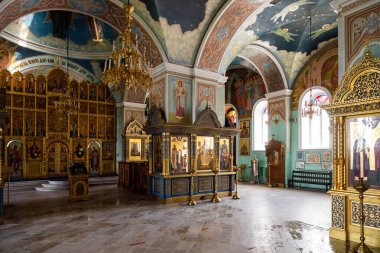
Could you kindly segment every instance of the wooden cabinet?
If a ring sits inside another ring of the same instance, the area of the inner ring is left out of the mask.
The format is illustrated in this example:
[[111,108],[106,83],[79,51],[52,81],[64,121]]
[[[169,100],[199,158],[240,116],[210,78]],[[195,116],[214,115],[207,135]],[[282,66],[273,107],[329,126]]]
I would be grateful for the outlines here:
[[268,171],[267,169],[268,186],[270,187],[275,186],[284,187],[285,183],[285,153],[284,144],[283,144],[279,141],[272,139],[265,147],[266,152]]
[[141,161],[137,162],[119,162],[119,176],[118,185],[119,187],[134,191],[136,192],[145,193],[147,192],[147,175],[146,175],[149,171],[149,165],[148,161]]

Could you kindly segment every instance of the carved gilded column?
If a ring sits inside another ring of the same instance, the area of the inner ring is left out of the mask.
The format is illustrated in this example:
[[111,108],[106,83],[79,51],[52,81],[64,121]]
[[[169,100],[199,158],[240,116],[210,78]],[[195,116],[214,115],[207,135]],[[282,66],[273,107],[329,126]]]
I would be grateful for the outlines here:
[[163,154],[163,170],[162,174],[165,175],[170,175],[170,163],[169,165],[170,159],[170,153],[169,149],[170,144],[169,139],[169,133],[163,133],[162,136],[163,140],[162,142],[163,148],[162,146]]
[[196,173],[198,168],[197,168],[196,151],[196,134],[191,134],[191,164],[192,168],[194,168],[194,174]]

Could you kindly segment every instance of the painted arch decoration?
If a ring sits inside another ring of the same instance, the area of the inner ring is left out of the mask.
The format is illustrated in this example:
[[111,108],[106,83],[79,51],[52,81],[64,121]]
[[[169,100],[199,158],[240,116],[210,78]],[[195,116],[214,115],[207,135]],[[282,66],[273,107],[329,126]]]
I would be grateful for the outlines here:
[[[2,21],[0,24],[0,31],[3,31],[10,23],[19,18],[31,13],[49,10],[66,10],[76,12],[80,12],[97,18],[107,23],[119,31],[123,31],[126,24],[123,9],[109,0],[81,0],[77,1],[71,0],[59,0],[55,1],[37,0],[5,0],[0,3],[0,16],[2,17]],[[134,24],[139,32],[139,49],[142,53],[146,48],[146,58],[154,67],[163,62],[166,57],[161,46],[156,44],[155,40],[141,24],[135,20]]]

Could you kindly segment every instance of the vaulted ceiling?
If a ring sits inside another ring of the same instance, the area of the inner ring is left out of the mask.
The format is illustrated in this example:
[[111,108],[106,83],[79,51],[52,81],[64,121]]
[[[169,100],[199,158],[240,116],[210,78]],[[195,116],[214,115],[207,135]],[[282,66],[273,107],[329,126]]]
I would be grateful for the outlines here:
[[[257,49],[262,47],[261,54],[266,54],[283,74],[283,81],[290,87],[302,67],[317,51],[337,38],[337,15],[330,6],[330,0],[282,0],[275,4],[265,0],[200,0],[184,1],[162,0],[134,0],[130,2],[135,6],[134,16],[136,23],[134,30],[139,35],[140,47],[149,48],[148,57],[155,59],[155,66],[164,61],[186,66],[202,68],[223,74],[229,66],[237,64],[236,56],[246,60],[246,55],[258,55]],[[37,51],[47,47],[55,48],[57,54],[65,52],[65,43],[51,36],[52,25],[48,10],[66,10],[74,12],[70,28],[70,54],[95,59],[103,58],[111,49],[111,42],[124,27],[122,5],[127,1],[111,0],[63,0],[55,1],[33,0],[2,0],[0,4],[0,24],[1,36],[19,44],[28,45]],[[95,23],[102,28],[103,43],[93,43],[94,34],[91,29]]]

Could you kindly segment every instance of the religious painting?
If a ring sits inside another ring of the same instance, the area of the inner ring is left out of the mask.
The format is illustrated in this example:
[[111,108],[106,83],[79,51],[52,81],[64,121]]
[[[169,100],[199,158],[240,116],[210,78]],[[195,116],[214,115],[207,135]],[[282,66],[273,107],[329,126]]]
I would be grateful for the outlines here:
[[266,92],[264,81],[260,75],[250,70],[243,68],[237,69],[228,70],[226,74],[228,78],[226,85],[225,95],[225,99],[226,103],[231,103],[236,107],[238,112],[239,118],[246,118],[251,117],[253,107],[258,100],[265,97],[265,90]]
[[78,137],[78,116],[76,115],[70,115],[70,137]]
[[79,97],[78,94],[78,82],[74,80],[70,82],[70,93],[71,97],[77,99]]
[[46,113],[44,112],[37,112],[36,123],[36,136],[45,136],[46,130]]
[[114,143],[112,142],[103,142],[102,145],[103,145],[102,152],[102,159],[105,160],[113,160],[114,154]]
[[240,155],[243,156],[249,156],[250,154],[250,139],[248,138],[242,139],[241,137],[240,142]]
[[329,151],[324,151],[323,154],[323,161],[326,162],[330,162],[331,160],[331,152]]
[[322,162],[322,169],[325,170],[331,170],[332,169],[331,162]]
[[48,74],[47,79],[47,83],[48,91],[53,92],[58,92],[62,93],[66,91],[65,90],[67,85],[67,79],[66,74],[63,70],[56,68],[58,69],[54,69]]
[[14,136],[22,136],[23,134],[23,111],[19,110],[15,110],[12,112],[13,116],[13,126],[12,131]]
[[90,84],[89,89],[89,99],[92,100],[97,100],[97,88],[96,84]]
[[59,162],[60,160],[59,169],[60,169],[59,172],[63,174],[66,173],[67,173],[68,161],[68,159],[69,151],[67,146],[63,144],[62,143],[59,147]]
[[296,161],[295,166],[296,169],[305,169],[305,162],[301,161]]
[[303,151],[297,151],[296,154],[296,160],[299,161],[303,161],[304,159],[304,155]]
[[18,92],[23,92],[23,81],[22,83],[23,75],[19,72],[15,72],[13,75],[12,82],[13,80],[13,91]]
[[115,126],[114,122],[114,118],[108,117],[106,123],[106,138],[111,139],[115,138],[114,137],[115,129],[114,131]]
[[88,86],[86,82],[81,82],[80,85],[80,94],[79,94],[81,99],[87,99],[88,97]]
[[82,115],[78,118],[79,122],[79,134],[80,138],[87,137],[88,135],[88,116],[86,115]]
[[37,97],[36,99],[37,109],[47,110],[46,109],[46,101],[45,97]]
[[13,107],[17,107],[22,108],[23,106],[23,96],[21,95],[14,95],[13,98]]
[[25,77],[25,82],[26,86],[25,88],[25,92],[30,93],[34,93],[35,87],[34,76],[30,74],[27,74]]
[[250,121],[248,120],[243,120],[245,121],[240,121],[240,130],[241,130],[240,134],[240,138],[249,138],[250,136]]
[[33,139],[27,141],[27,154],[26,156],[27,160],[42,160],[42,156],[43,140],[41,139]]
[[46,88],[46,80],[44,76],[40,75],[36,78],[37,87],[36,90],[37,94],[45,94]]
[[97,104],[95,103],[89,103],[89,113],[92,114],[96,114],[97,112]]
[[318,153],[310,153],[306,154],[306,159],[305,157],[306,163],[311,164],[319,164],[321,163],[320,154]]
[[206,136],[197,136],[196,141],[197,144],[196,149],[197,169],[200,170],[211,170],[214,166],[213,161],[214,163],[214,137]]
[[90,175],[100,175],[100,144],[96,142],[90,142],[88,145],[88,156],[90,168]]
[[55,156],[56,150],[56,145],[52,144],[48,147],[47,151],[48,150],[47,154],[48,158],[48,173],[50,174],[54,174],[55,172],[55,164],[56,154]]
[[25,108],[31,109],[35,109],[35,97],[33,96],[25,96]]
[[85,149],[84,147],[86,143],[82,141],[82,144],[78,139],[78,142],[76,146],[75,147],[75,153],[74,151],[76,158],[82,159],[85,155]]
[[97,131],[97,123],[96,116],[89,116],[89,137],[92,138],[96,138],[97,136],[96,137]]
[[83,113],[88,113],[88,103],[86,102],[80,102],[80,112]]
[[205,109],[208,104],[214,111],[216,107],[216,87],[212,85],[202,84],[203,83],[198,83],[197,94],[198,92],[197,105],[197,111],[198,113]]
[[11,176],[15,178],[19,178],[23,176],[23,143],[20,141],[10,141],[7,145],[7,161],[8,171],[10,172]]
[[158,108],[163,109],[165,108],[165,79],[161,79],[159,80],[154,82],[153,86],[150,89],[149,95],[150,107],[154,105]]
[[323,64],[321,70],[322,86],[328,89],[331,93],[335,91],[335,90],[338,86],[338,55],[332,55],[334,56],[328,58]]
[[192,80],[173,76],[169,76],[169,85],[170,89],[169,96],[169,121],[175,123],[191,123],[191,97],[192,99],[191,90],[191,81]]
[[142,152],[141,139],[129,139],[129,160],[134,161],[140,161],[142,158]]
[[187,136],[171,136],[170,139],[170,167],[171,173],[184,173],[188,172],[189,164],[189,137]]
[[34,136],[35,122],[35,116],[34,111],[25,111],[25,135],[30,136]]
[[106,89],[104,85],[100,85],[98,88],[98,100],[100,101],[104,101],[105,99],[105,89]]
[[351,185],[361,177],[368,184],[373,188],[380,188],[380,116],[370,116],[366,117],[351,118],[347,119],[347,138],[348,164],[350,183]]
[[54,132],[59,133],[68,132],[68,115],[64,113],[60,113],[57,109],[53,108],[49,108],[48,111],[49,114],[48,121],[49,132]]
[[220,160],[220,170],[229,170],[230,168],[230,159],[231,154],[230,145],[230,139],[228,138],[220,138],[220,142],[219,140],[220,146],[219,154]]
[[153,135],[153,171],[158,173],[162,173],[162,137],[158,135]]

